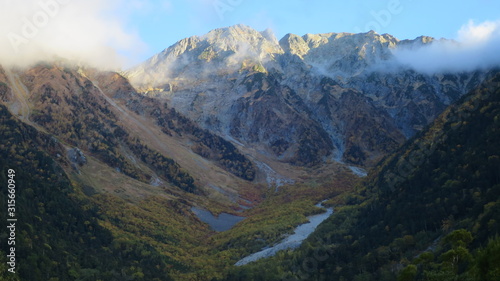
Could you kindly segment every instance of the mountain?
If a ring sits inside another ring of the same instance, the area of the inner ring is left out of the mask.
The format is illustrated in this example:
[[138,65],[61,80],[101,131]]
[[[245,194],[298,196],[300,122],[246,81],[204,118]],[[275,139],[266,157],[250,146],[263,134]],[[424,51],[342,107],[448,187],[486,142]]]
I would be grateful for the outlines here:
[[296,35],[288,34],[279,41],[269,31],[258,32],[244,25],[237,25],[214,30],[203,36],[184,39],[124,74],[140,92],[152,97],[168,100],[173,107],[203,128],[209,129],[225,138],[252,148],[273,159],[299,166],[313,166],[330,161],[338,161],[360,166],[371,166],[435,119],[447,106],[480,83],[486,77],[484,72],[426,75],[418,73],[399,63],[391,51],[398,48],[408,48],[432,43],[433,39],[429,37],[401,41],[387,34],[381,35],[374,32],[360,34],[340,33]]
[[[269,31],[259,32],[241,24],[182,40],[134,69],[121,73],[105,71],[62,60],[41,62],[23,68],[0,66],[0,174],[0,181],[16,185],[16,276],[8,273],[7,257],[12,251],[7,243],[0,243],[0,280],[219,280],[232,279],[273,279],[301,274],[299,264],[322,253],[325,244],[329,254],[320,258],[321,271],[342,279],[396,278],[396,273],[415,272],[409,261],[437,241],[436,257],[446,250],[460,251],[480,260],[483,269],[497,261],[483,253],[494,253],[496,248],[487,246],[485,241],[497,230],[497,207],[491,198],[497,198],[496,125],[496,70],[432,75],[420,74],[396,62],[391,50],[431,44],[434,39],[427,37],[401,41],[389,35],[336,33],[299,36],[290,34],[279,40]],[[308,242],[296,253],[279,253],[267,266],[235,268],[234,264],[243,257],[280,242],[310,217],[324,210],[315,206],[329,197],[325,204],[338,206],[333,216],[313,235],[324,243]],[[7,185],[0,184],[0,209],[6,210],[11,199]],[[442,266],[440,259],[429,260],[429,267],[416,267],[420,275]],[[227,216],[238,221],[218,232],[209,221],[225,222]],[[456,274],[474,274],[465,262]],[[2,230],[2,242],[12,234]],[[7,223],[6,212],[2,212],[2,222]],[[362,167],[371,172],[366,178]],[[431,128],[427,127],[443,112]],[[456,241],[449,245],[439,241]]]
[[[2,185],[0,197],[2,209],[7,210],[7,202],[14,205],[15,215],[14,243],[7,247],[7,232],[1,232],[3,244],[0,249],[1,254],[0,280],[49,280],[54,277],[60,280],[74,280],[102,278],[109,280],[123,280],[124,276],[135,274],[139,259],[142,266],[155,266],[143,275],[150,280],[161,276],[162,280],[172,280],[164,270],[171,262],[149,245],[138,241],[126,250],[124,244],[102,225],[99,218],[99,209],[89,201],[71,181],[67,174],[72,168],[71,158],[63,156],[68,153],[65,145],[52,136],[24,123],[10,113],[6,105],[0,104],[0,167],[2,171],[0,178],[4,183],[12,183],[15,187],[15,198],[13,202],[7,191],[7,185]],[[2,220],[7,222],[7,213],[2,211]],[[141,256],[141,251],[150,251],[148,257]],[[7,266],[7,262],[14,262],[14,266]],[[13,269],[16,274],[11,274],[7,269]],[[5,256],[15,256],[13,260]],[[11,170],[15,172],[7,174]]]
[[[19,188],[17,206],[20,218],[16,228],[18,237],[17,254],[18,276],[1,275],[4,280],[48,280],[55,277],[61,280],[171,280],[186,280],[208,276],[221,279],[239,253],[247,253],[265,243],[272,243],[304,221],[308,215],[318,211],[312,202],[347,189],[356,178],[350,171],[338,164],[331,164],[317,170],[276,164],[272,161],[263,162],[244,147],[202,128],[179,112],[166,101],[148,97],[137,92],[126,78],[117,73],[83,67],[64,61],[39,63],[27,68],[0,67],[0,124],[2,161],[0,168],[15,170]],[[216,216],[222,213],[248,218],[231,230],[220,233],[213,230],[192,211],[194,207],[205,209]],[[0,208],[7,209],[7,185],[2,185]],[[7,243],[1,243],[2,257],[10,253]],[[310,191],[306,183],[314,180],[320,186]],[[335,187],[325,184],[326,179],[340,182]],[[273,219],[278,213],[281,219],[279,224]],[[0,238],[5,239],[9,233],[2,232]],[[2,275],[6,268],[2,258]],[[0,178],[7,182],[6,174]]]
[[[195,192],[197,185],[193,177],[174,160],[170,148],[165,146],[165,140],[159,139],[158,133],[171,140],[173,146],[183,146],[186,141],[191,142],[191,146],[180,149],[186,153],[202,155],[205,159],[214,160],[214,164],[245,180],[253,180],[255,173],[254,165],[230,143],[223,139],[195,126],[192,122],[176,113],[174,109],[168,107],[166,103],[157,103],[137,94],[127,80],[115,73],[105,73],[92,70],[84,71],[62,65],[41,64],[23,71],[7,71],[9,79],[3,81],[17,86],[17,96],[9,98],[12,91],[7,87],[4,96],[11,109],[40,129],[59,138],[69,146],[78,148],[86,154],[93,156],[122,173],[135,179],[148,183],[153,179],[159,178],[182,189]],[[181,162],[186,160],[179,155],[173,155]],[[192,172],[202,169],[192,167]],[[122,101],[126,101],[126,105],[118,105]],[[185,165],[194,165],[191,163],[181,163]],[[141,121],[141,117],[149,119]]]
[[303,245],[297,252],[287,252],[278,257],[234,269],[226,280],[465,280],[496,280],[500,271],[498,254],[492,254],[499,249],[500,226],[498,222],[500,207],[499,131],[500,113],[500,73],[487,78],[485,82],[445,110],[431,125],[377,165],[366,179],[337,207],[335,212]]
[[[38,64],[28,68],[0,68],[1,128],[2,170],[14,169],[19,183],[17,208],[20,218],[17,227],[19,277],[23,280],[48,280],[53,277],[62,280],[100,279],[109,280],[124,280],[131,277],[146,280],[169,280],[170,271],[190,272],[190,255],[184,252],[199,248],[204,243],[202,237],[211,232],[189,209],[193,206],[206,206],[210,209],[235,213],[242,208],[239,192],[251,186],[256,174],[256,167],[233,144],[197,126],[164,103],[159,103],[138,94],[125,78],[116,73],[78,67],[64,62]],[[7,191],[2,184],[2,208],[7,209]],[[1,253],[7,253],[6,244],[2,243]],[[254,205],[254,201],[244,200],[245,205]],[[155,270],[148,270],[147,266],[154,266]],[[8,181],[2,172],[2,180]]]

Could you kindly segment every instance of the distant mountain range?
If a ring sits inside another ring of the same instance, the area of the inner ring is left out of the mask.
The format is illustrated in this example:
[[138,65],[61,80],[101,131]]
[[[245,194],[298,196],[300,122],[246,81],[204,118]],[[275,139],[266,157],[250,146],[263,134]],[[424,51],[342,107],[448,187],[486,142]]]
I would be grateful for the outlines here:
[[[309,275],[320,280],[323,273],[347,280],[367,280],[368,273],[382,280],[395,280],[402,270],[414,270],[408,263],[437,239],[461,227],[478,239],[474,249],[481,248],[498,230],[498,111],[498,69],[450,73],[422,74],[399,62],[393,50],[419,48],[433,43],[434,38],[420,37],[414,40],[399,40],[390,35],[337,33],[298,36],[289,34],[279,40],[269,31],[258,32],[246,26],[237,25],[182,40],[138,66],[120,73],[99,70],[65,61],[42,61],[25,68],[0,66],[0,171],[15,170],[18,193],[17,255],[20,275],[6,275],[7,243],[0,244],[0,280],[240,280],[300,277],[296,262],[303,262],[311,252],[326,246],[308,243],[296,253],[278,254],[266,272],[251,265],[237,269],[232,265],[246,255],[278,242],[309,216],[323,211],[314,205],[320,201],[335,208],[334,214],[314,235],[327,241],[326,249],[339,251],[320,262],[322,273]],[[225,213],[246,217],[231,229],[217,234],[193,213],[193,206],[215,214]],[[5,211],[8,193],[1,183],[0,208]],[[0,183],[8,182],[5,172],[1,172]],[[458,273],[477,274],[464,269]],[[3,211],[0,220],[8,221]],[[361,260],[364,268],[355,268]]]
[[200,125],[228,139],[256,149],[268,157],[297,165],[313,166],[328,161],[338,161],[361,166],[370,166],[426,126],[451,103],[478,85],[485,77],[485,72],[458,73],[427,75],[418,73],[399,63],[392,53],[393,49],[416,47],[431,43],[434,38],[426,37],[401,41],[388,34],[380,35],[373,32],[361,34],[337,33],[298,36],[293,34],[288,34],[278,41],[270,31],[258,32],[246,26],[238,25],[227,28],[216,29],[203,36],[196,36],[182,40],[138,66],[124,73],[136,88],[147,95],[168,101],[174,108]]

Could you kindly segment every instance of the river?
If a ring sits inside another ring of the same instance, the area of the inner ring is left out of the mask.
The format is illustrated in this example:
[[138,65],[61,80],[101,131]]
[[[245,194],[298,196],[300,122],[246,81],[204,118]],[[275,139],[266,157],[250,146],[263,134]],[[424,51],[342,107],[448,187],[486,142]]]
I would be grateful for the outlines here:
[[[289,249],[293,249],[299,247],[304,240],[316,229],[318,225],[330,216],[333,212],[333,208],[328,208],[325,213],[314,215],[308,217],[309,222],[296,227],[293,234],[287,237],[279,243],[271,247],[265,248],[258,252],[252,254],[238,261],[235,265],[237,266],[241,266],[260,259],[273,256],[279,251]],[[325,207],[321,204],[325,201],[317,204],[316,207]]]

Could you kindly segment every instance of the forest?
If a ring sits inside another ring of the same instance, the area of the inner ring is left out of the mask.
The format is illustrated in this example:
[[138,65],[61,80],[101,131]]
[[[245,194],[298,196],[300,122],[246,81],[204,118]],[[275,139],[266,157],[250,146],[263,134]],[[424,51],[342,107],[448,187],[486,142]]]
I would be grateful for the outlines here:
[[[29,73],[23,79],[34,95],[32,118],[36,125],[31,126],[10,113],[6,106],[0,104],[0,171],[15,170],[19,196],[16,200],[18,217],[16,253],[19,257],[18,274],[10,276],[6,270],[7,243],[0,244],[0,280],[212,280],[373,280],[396,281],[427,280],[500,280],[500,75],[495,76],[451,106],[429,126],[376,165],[364,179],[358,179],[340,164],[320,173],[313,166],[304,168],[315,180],[272,188],[262,185],[242,188],[239,192],[253,208],[238,210],[247,218],[228,231],[217,233],[197,219],[190,209],[195,204],[206,205],[215,214],[226,210],[222,204],[209,206],[196,180],[177,163],[149,146],[120,123],[94,85],[68,71],[39,66],[38,70],[58,77],[79,89],[77,94],[49,84],[36,88]],[[174,134],[189,141],[192,150],[248,182],[256,177],[256,167],[233,144],[196,126],[165,103],[153,104],[154,100],[131,93],[128,108],[153,118],[166,134]],[[106,164],[121,177],[149,187],[152,173],[173,185],[133,200],[84,185],[76,177],[85,164],[66,156],[70,150],[93,161]],[[327,204],[336,210],[298,249],[279,252],[276,256],[239,267],[233,266],[238,260],[282,239],[311,215],[322,211],[313,205],[329,197]],[[0,209],[6,209],[7,186],[1,184]],[[0,95],[8,101],[9,90],[0,84]],[[8,182],[7,173],[1,172],[0,182]],[[314,154],[319,153],[316,147],[304,147]],[[304,146],[312,141],[311,133],[304,142]],[[6,214],[2,211],[0,220],[6,222]]]
[[[142,280],[170,280],[165,269],[169,262],[149,245],[140,241],[129,243],[116,238],[99,223],[98,209],[81,192],[79,188],[75,188],[67,177],[61,165],[68,164],[55,162],[56,155],[64,150],[59,142],[22,123],[10,114],[5,106],[0,106],[0,171],[15,170],[18,189],[17,203],[18,225],[16,236],[16,253],[19,258],[17,270],[18,274],[10,274],[7,270],[6,258],[7,242],[0,245],[0,280],[31,280],[35,281],[78,280],[123,280],[127,276],[142,276]],[[2,184],[0,196],[0,209],[6,210],[7,195],[6,186]],[[0,181],[7,182],[7,173],[1,172]],[[6,222],[6,212],[1,211],[1,222]],[[146,266],[151,269],[143,273],[140,268]],[[145,256],[144,251],[150,252]]]
[[296,252],[286,251],[273,258],[233,269],[225,280],[498,280],[500,271],[500,256],[498,252],[500,225],[498,221],[500,217],[500,75],[497,75],[445,111],[434,123],[393,154],[387,157],[356,187],[355,191],[344,194],[342,202],[336,206],[335,211]]

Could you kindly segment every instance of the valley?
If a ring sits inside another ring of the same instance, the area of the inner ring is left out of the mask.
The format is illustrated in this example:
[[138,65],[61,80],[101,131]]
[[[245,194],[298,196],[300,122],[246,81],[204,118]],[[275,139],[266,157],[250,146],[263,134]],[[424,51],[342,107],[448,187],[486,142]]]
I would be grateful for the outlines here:
[[[433,43],[431,36],[402,41],[388,34],[364,33],[288,34],[279,41],[270,31],[259,32],[245,25],[236,25],[181,40],[140,65],[121,72],[106,71],[61,60],[39,62],[27,67],[13,67],[0,63],[0,169],[19,170],[22,221],[19,232],[19,276],[0,275],[1,280],[425,280],[475,280],[499,269],[485,253],[498,250],[499,163],[499,73],[495,68],[455,73],[420,73],[397,61],[393,51]],[[455,257],[460,254],[468,257],[457,264]],[[6,192],[0,194],[0,204],[6,203]],[[0,261],[4,264],[5,250],[2,244]]]
[[[295,248],[299,247],[304,240],[315,230],[317,226],[330,216],[333,212],[333,208],[323,209],[326,211],[323,213],[307,217],[308,222],[304,224],[300,225],[293,230],[293,234],[288,236],[277,244],[270,247],[267,247],[256,253],[254,253],[238,261],[235,265],[240,266],[256,261],[260,259],[270,257],[276,255],[277,252]],[[322,202],[315,205],[317,207],[323,207]]]

